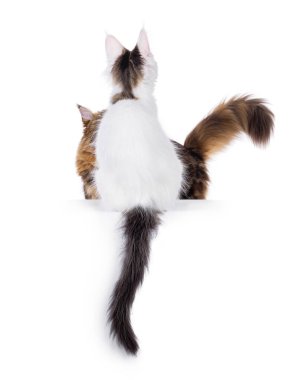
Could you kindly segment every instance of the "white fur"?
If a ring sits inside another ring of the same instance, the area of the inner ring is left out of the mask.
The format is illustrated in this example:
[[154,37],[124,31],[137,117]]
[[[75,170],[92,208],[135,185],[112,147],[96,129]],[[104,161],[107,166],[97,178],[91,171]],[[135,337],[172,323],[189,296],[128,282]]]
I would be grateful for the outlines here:
[[157,73],[157,66],[151,54],[146,59],[143,80],[135,90],[134,93],[138,100],[122,100],[110,105],[101,122],[96,139],[96,155],[98,168],[95,175],[95,181],[97,189],[107,208],[120,211],[137,206],[153,207],[159,210],[165,210],[171,207],[178,198],[183,179],[183,166],[178,158],[173,145],[163,131],[157,117],[157,109],[152,93]]
[[178,197],[181,188],[183,168],[177,157],[172,144],[162,130],[155,114],[148,109],[146,105],[139,101],[133,100],[118,101],[115,105],[110,106],[103,119],[99,128],[96,144],[96,154],[98,167],[95,178],[97,189],[105,203],[110,209],[119,210],[128,209],[138,205],[156,208],[162,210],[170,208]]

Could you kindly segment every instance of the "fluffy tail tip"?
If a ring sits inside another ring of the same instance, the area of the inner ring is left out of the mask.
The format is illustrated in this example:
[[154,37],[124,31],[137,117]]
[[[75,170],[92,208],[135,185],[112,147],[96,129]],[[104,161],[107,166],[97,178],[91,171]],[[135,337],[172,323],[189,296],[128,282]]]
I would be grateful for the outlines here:
[[265,100],[261,99],[250,99],[246,101],[250,104],[247,111],[248,113],[248,133],[254,143],[258,145],[266,145],[268,142],[272,134],[274,126],[274,115],[270,109],[265,105]]
[[139,346],[137,342],[137,339],[129,321],[126,321],[122,314],[115,315],[111,314],[109,320],[111,324],[111,335],[116,338],[118,342],[125,350],[129,354],[136,355],[139,349]]

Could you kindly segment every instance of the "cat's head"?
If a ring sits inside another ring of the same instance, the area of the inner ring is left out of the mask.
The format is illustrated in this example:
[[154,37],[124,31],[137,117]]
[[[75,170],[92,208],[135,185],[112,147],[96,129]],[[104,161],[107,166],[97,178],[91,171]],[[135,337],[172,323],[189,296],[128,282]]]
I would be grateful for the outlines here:
[[127,50],[113,35],[107,35],[105,43],[108,62],[108,68],[107,72],[110,74],[114,88],[113,102],[115,102],[115,93],[117,99],[122,98],[128,98],[132,99],[136,98],[144,93],[152,93],[157,76],[157,65],[150,50],[149,44],[146,32],[143,28],[139,35],[137,43],[133,50]]

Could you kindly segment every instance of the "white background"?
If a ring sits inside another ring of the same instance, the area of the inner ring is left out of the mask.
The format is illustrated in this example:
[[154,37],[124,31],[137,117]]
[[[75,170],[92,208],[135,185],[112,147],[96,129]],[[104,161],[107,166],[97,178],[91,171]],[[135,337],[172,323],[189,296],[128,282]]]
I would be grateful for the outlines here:
[[[0,7],[1,63],[0,79],[1,129],[1,168],[2,218],[1,260],[0,373],[2,379],[101,379],[183,378],[226,379],[304,379],[303,249],[302,236],[303,216],[303,105],[303,14],[300,1],[175,1],[170,2],[142,1],[27,1],[3,2]],[[75,154],[81,134],[81,122],[76,103],[98,110],[106,108],[110,89],[102,74],[105,67],[104,37],[106,31],[117,36],[127,48],[132,48],[143,24],[148,33],[152,50],[159,65],[159,76],[156,92],[160,119],[169,137],[182,143],[190,129],[221,100],[236,94],[250,93],[268,99],[276,118],[275,134],[267,149],[256,149],[244,135],[209,163],[211,183],[208,199],[227,202],[181,202],[177,210],[166,214],[158,238],[154,241],[150,271],[134,305],[133,321],[142,349],[137,359],[128,358],[109,340],[105,320],[107,300],[119,269],[118,214],[102,212],[94,202],[76,201],[82,198],[81,183],[75,174]]]

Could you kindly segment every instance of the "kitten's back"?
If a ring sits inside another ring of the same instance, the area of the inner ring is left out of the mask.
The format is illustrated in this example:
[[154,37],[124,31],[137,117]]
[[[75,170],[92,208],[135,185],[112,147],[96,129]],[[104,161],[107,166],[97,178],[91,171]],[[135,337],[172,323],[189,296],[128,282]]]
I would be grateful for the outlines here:
[[177,198],[181,187],[183,168],[170,141],[162,130],[155,113],[146,105],[137,100],[124,100],[110,106],[102,121],[97,135],[96,152],[99,169],[96,173],[96,186],[102,188],[104,200],[116,209],[121,210],[140,205],[150,207],[156,207],[160,209],[165,209],[171,206]]

